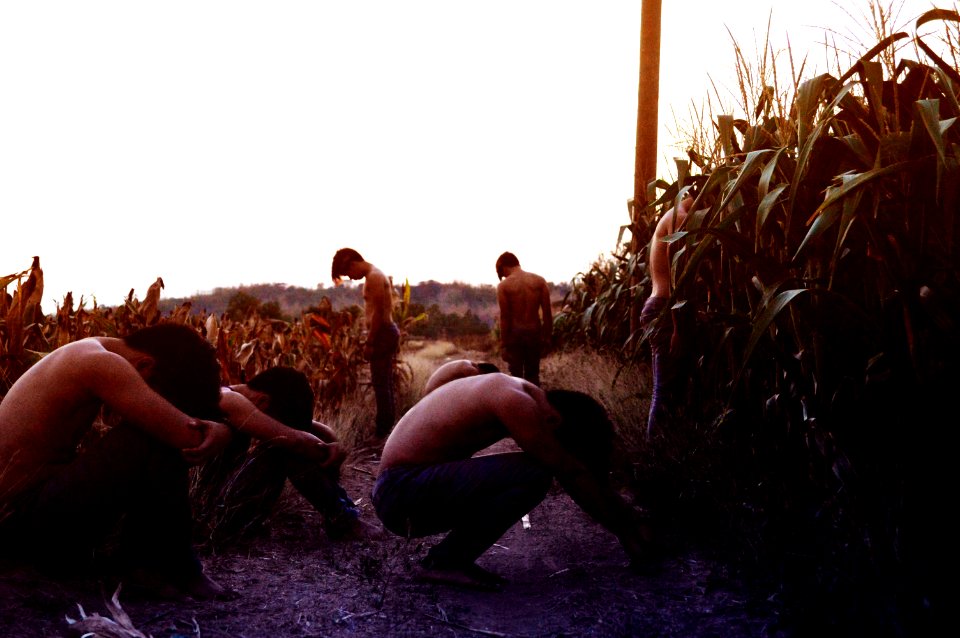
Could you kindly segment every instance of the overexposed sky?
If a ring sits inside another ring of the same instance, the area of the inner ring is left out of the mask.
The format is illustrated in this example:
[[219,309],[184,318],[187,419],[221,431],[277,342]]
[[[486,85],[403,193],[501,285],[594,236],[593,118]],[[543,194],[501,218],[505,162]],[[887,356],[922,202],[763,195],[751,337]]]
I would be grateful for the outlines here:
[[[400,282],[436,281],[496,284],[494,261],[504,249],[517,253],[523,267],[556,282],[568,281],[615,245],[633,187],[641,0],[487,0],[225,1],[220,0],[0,2],[0,276],[24,270],[38,254],[45,274],[44,310],[50,313],[68,291],[104,305],[119,304],[132,287],[140,299],[159,275],[167,298],[256,282],[330,287],[330,261],[337,248],[351,246]],[[682,152],[670,136],[675,120],[712,93],[710,77],[722,93],[735,86],[732,35],[747,53],[763,38],[770,17],[772,41],[810,55],[807,67],[824,70],[822,43],[826,26],[872,46],[868,26],[849,20],[865,12],[868,0],[856,0],[844,10],[833,0],[733,2],[663,0],[659,149],[665,165]],[[902,26],[933,5],[929,0],[895,0]]]

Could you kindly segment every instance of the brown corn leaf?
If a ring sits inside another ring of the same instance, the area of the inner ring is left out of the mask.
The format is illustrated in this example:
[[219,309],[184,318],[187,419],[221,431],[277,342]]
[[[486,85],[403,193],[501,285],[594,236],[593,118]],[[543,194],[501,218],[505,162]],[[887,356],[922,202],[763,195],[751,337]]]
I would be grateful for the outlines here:
[[145,298],[141,305],[141,312],[148,326],[154,323],[159,318],[160,312],[158,306],[160,296],[160,292],[164,285],[162,278],[158,277],[156,281],[149,287]]
[[23,318],[25,323],[35,323],[43,319],[43,314],[40,306],[42,299],[44,287],[43,278],[43,272],[39,265],[39,256],[34,256],[28,279],[23,291],[25,300],[23,308]]

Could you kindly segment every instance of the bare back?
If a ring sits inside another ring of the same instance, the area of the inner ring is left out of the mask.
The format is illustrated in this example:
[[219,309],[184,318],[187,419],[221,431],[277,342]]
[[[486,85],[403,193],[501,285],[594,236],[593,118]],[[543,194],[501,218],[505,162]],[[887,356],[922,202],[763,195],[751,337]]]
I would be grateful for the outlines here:
[[189,418],[151,390],[137,369],[125,356],[133,353],[119,338],[91,337],[67,344],[46,355],[18,379],[0,403],[0,466],[5,468],[0,477],[0,500],[9,496],[49,464],[66,462],[74,455],[79,441],[92,426],[103,405],[169,444],[184,448],[195,446],[200,442],[200,435],[185,426]]
[[687,197],[680,204],[663,215],[657,224],[649,249],[648,265],[651,281],[651,297],[669,297],[671,293],[671,256],[670,245],[662,240],[666,237],[680,230],[683,226],[686,220],[689,207],[692,203],[692,198]]
[[538,331],[552,324],[552,317],[550,305],[549,289],[544,277],[516,268],[499,283],[497,289],[500,312],[501,330],[508,334],[515,330],[524,331]]
[[430,392],[447,383],[456,379],[479,375],[480,371],[475,363],[469,360],[462,359],[449,361],[441,365],[433,372],[424,385],[423,395],[429,394]]
[[18,448],[21,454],[45,461],[65,460],[70,457],[79,441],[92,424],[102,404],[98,397],[86,387],[84,371],[90,361],[110,354],[95,340],[83,340],[68,344],[48,354],[23,374],[0,403],[0,452],[6,457]]
[[632,524],[635,514],[630,507],[608,483],[599,481],[573,453],[562,446],[555,433],[563,418],[549,402],[544,391],[528,381],[501,373],[491,373],[452,380],[427,394],[403,416],[387,440],[381,457],[380,472],[402,466],[430,465],[466,459],[505,437],[511,437],[523,451],[531,455],[549,471],[584,511],[617,535],[626,550],[634,557],[641,548],[636,529]]
[[557,415],[547,402],[545,392],[525,380],[500,373],[492,373],[453,380],[433,390],[409,410],[399,421],[385,444],[380,463],[381,470],[396,466],[431,464],[464,459],[506,437],[513,437],[522,448],[537,447],[533,440],[539,437],[549,438],[551,418]]

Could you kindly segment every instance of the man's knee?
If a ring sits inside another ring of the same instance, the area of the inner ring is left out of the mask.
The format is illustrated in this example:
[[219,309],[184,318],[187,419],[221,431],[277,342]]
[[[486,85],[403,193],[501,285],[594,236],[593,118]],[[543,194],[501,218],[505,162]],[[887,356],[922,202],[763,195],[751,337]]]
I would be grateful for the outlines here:
[[518,468],[514,476],[518,488],[523,490],[532,506],[543,500],[553,483],[553,474],[543,465],[531,458],[525,458],[522,468]]

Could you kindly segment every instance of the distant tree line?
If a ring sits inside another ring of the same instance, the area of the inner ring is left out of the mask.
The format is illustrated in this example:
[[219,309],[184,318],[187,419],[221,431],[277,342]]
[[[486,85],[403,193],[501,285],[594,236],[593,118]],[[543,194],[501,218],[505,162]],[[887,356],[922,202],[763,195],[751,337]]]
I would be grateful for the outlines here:
[[[211,292],[180,298],[162,298],[159,303],[160,310],[165,313],[188,302],[194,311],[238,319],[255,309],[262,318],[287,319],[299,317],[305,309],[317,306],[323,298],[328,298],[334,310],[363,305],[360,283],[353,283],[329,288],[321,284],[312,289],[277,283],[226,288],[216,288]],[[490,331],[495,325],[498,314],[495,285],[476,286],[458,282],[440,283],[432,280],[410,286],[410,316],[426,313],[426,318],[411,327],[411,334],[426,337],[449,335],[477,334],[482,330]],[[569,284],[550,284],[551,295],[554,300],[562,299],[570,289]],[[396,282],[399,291],[401,283]]]
[[491,332],[493,325],[482,319],[469,308],[462,313],[453,312],[449,313],[444,313],[436,303],[425,309],[422,304],[410,303],[410,316],[425,316],[422,320],[412,323],[407,330],[410,335],[431,339],[455,339],[460,337],[484,335]]

